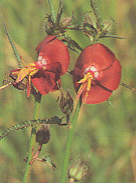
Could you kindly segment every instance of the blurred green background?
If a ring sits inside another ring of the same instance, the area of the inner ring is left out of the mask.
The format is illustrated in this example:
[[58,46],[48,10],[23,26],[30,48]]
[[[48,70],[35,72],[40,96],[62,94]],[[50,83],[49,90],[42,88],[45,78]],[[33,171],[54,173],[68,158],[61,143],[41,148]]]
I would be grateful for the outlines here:
[[[121,183],[136,182],[136,121],[136,94],[130,90],[120,86],[110,97],[111,105],[107,102],[93,105],[83,105],[78,120],[71,150],[70,161],[70,165],[79,159],[88,164],[88,173],[81,182],[88,183]],[[9,32],[16,45],[19,53],[26,63],[36,61],[37,57],[35,49],[40,42],[44,39],[46,35],[44,30],[46,14],[50,14],[49,4],[47,0],[1,0],[0,5],[0,10]],[[136,88],[136,0],[97,0],[104,20],[109,20],[110,18],[114,20],[114,26],[112,33],[125,38],[121,40],[109,38],[102,39],[99,41],[109,47],[120,61],[122,66],[122,82]],[[31,128],[29,128],[13,132],[0,141],[0,183],[19,183],[22,181],[26,164],[23,160],[27,155],[29,144],[29,140]],[[33,162],[30,183],[59,183],[67,135],[68,128],[52,125],[50,129],[51,137],[49,143],[44,145],[40,154],[40,158],[50,155],[52,160],[58,168],[54,171],[45,164],[40,162]],[[16,124],[33,118],[34,102],[33,96],[27,99],[26,94],[22,93],[11,86],[0,91],[0,133],[2,133],[10,127]],[[3,80],[8,78],[4,73],[9,73],[10,69],[14,69],[18,67],[17,63],[3,26],[2,22],[0,22],[0,87],[2,84]],[[72,16],[72,10],[77,18],[73,19],[78,23],[82,23],[82,18],[81,14],[92,10],[90,4],[90,0],[64,0],[64,10],[63,17]],[[56,115],[63,116],[56,101],[59,94],[58,91],[42,97],[40,112],[39,118],[50,117]],[[89,39],[83,34],[76,31],[68,31],[68,35],[78,42],[83,48],[89,45]],[[62,78],[62,88],[65,90],[70,89],[71,96],[76,97],[71,76],[66,74]],[[70,50],[71,62],[69,69],[73,69],[74,64],[79,54]],[[57,12],[58,7],[58,0],[53,0],[53,6]],[[91,150],[91,156],[89,156]]]

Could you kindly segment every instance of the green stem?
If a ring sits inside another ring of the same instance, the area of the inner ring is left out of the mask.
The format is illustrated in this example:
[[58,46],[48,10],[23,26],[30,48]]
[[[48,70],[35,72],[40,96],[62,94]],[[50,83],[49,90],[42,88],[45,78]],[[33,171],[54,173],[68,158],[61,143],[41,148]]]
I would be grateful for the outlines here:
[[81,103],[80,98],[77,102],[75,109],[73,113],[73,116],[72,121],[70,125],[70,127],[68,133],[67,141],[65,151],[64,160],[62,170],[61,179],[60,183],[65,183],[65,181],[68,171],[69,162],[70,150],[73,137],[74,131],[76,124],[76,123],[78,116],[81,106]]
[[53,7],[52,0],[48,0],[49,2],[50,7],[51,11],[51,13],[53,20],[54,24],[56,21],[56,15],[55,11]]
[[[36,135],[36,126],[32,128],[31,133],[29,148],[28,156],[25,172],[24,177],[22,183],[28,183],[30,175],[31,165],[28,163],[31,161],[33,157],[32,152],[34,148]],[[36,96],[35,97],[35,103],[34,114],[33,119],[37,120],[38,119],[39,111],[40,104],[41,98],[41,94],[40,94]]]

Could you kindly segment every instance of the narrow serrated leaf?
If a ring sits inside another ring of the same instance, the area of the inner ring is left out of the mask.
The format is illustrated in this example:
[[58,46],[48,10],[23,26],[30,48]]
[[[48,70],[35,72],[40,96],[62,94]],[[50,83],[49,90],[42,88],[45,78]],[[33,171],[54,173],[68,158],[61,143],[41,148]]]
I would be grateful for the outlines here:
[[4,21],[2,17],[2,16],[1,14],[1,19],[5,29],[7,35],[10,43],[14,52],[15,55],[18,62],[18,65],[21,69],[21,62],[22,62],[20,58],[20,56],[18,52],[12,39],[8,31]]
[[98,27],[102,32],[103,28],[103,23],[100,11],[99,7],[96,0],[90,0],[92,9],[93,9],[93,11],[97,21],[97,25]]
[[136,89],[124,83],[120,83],[120,85],[133,91],[134,92],[136,92]]
[[0,140],[6,136],[10,133],[16,130],[22,129],[30,126],[33,127],[34,125],[43,124],[56,124],[60,125],[62,120],[63,119],[56,117],[58,116],[55,116],[50,119],[48,119],[44,118],[46,119],[31,120],[27,121],[17,124],[14,126],[13,126],[6,131],[0,135]]
[[125,38],[114,35],[103,35],[105,36],[100,36],[100,38],[107,38],[105,37],[112,38],[121,39],[125,39]]

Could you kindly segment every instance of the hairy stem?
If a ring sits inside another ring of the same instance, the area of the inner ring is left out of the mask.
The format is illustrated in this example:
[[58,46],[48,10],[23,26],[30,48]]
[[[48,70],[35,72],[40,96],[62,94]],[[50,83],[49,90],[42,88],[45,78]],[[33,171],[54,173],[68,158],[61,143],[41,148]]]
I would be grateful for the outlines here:
[[61,179],[60,183],[65,183],[66,176],[68,172],[69,160],[71,146],[73,137],[74,131],[76,124],[76,123],[78,116],[81,106],[81,102],[79,98],[75,107],[75,110],[73,112],[73,116],[72,121],[69,128],[67,140],[65,151],[64,159],[63,164],[62,170]]
[[[33,156],[32,152],[34,148],[36,135],[36,126],[32,128],[31,133],[30,141],[29,145],[29,149],[27,162],[24,176],[22,183],[28,183],[29,180],[31,167],[30,162],[32,160]],[[41,94],[40,94],[36,96],[35,97],[35,103],[34,114],[33,119],[37,120],[39,115],[39,110],[41,98]]]
[[53,17],[53,21],[55,24],[56,19],[56,15],[55,11],[53,7],[52,0],[48,0],[49,2],[50,7],[51,11],[52,19]]

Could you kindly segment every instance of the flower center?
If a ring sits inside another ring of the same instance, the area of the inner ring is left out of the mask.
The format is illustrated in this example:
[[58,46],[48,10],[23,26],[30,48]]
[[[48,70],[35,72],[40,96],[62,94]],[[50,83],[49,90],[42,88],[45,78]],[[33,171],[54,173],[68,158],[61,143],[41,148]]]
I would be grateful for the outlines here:
[[91,67],[87,67],[84,72],[85,73],[83,78],[82,79],[78,81],[78,83],[82,83],[81,84],[78,90],[77,95],[77,99],[80,97],[84,90],[85,91],[86,89],[85,99],[88,95],[89,90],[90,92],[92,81],[95,80],[97,77],[98,79],[99,73],[99,72],[95,66],[89,66]]
[[84,73],[91,72],[93,72],[91,73],[95,76],[93,77],[96,78],[99,76],[99,73],[96,67],[94,66],[89,66],[91,67],[87,67],[84,72]]
[[36,64],[36,68],[39,69],[44,69],[42,70],[46,69],[47,61],[47,59],[44,59],[41,55],[40,57],[39,55],[38,60],[35,64]]

